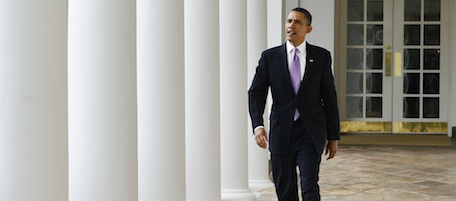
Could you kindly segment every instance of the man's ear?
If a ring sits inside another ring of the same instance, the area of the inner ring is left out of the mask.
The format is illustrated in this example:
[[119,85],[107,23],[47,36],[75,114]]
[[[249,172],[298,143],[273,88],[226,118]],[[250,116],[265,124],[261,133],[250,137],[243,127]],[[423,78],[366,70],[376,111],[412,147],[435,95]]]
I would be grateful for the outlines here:
[[312,30],[313,28],[310,24],[307,28],[307,33],[310,33]]

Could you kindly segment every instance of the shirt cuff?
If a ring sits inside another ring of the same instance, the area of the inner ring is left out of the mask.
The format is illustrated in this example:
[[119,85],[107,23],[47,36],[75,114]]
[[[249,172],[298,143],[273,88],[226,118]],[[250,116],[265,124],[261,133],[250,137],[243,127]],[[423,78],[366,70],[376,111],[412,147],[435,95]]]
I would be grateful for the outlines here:
[[258,129],[263,128],[264,130],[264,126],[262,125],[257,126],[254,130],[254,131],[253,135],[255,135],[255,131]]

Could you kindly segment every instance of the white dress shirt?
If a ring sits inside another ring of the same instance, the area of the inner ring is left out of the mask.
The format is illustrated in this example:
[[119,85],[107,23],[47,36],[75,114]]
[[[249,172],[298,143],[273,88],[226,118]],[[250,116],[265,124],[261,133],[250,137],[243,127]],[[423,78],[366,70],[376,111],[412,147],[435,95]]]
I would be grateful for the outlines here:
[[[299,59],[300,63],[301,80],[302,80],[305,72],[306,66],[306,41],[305,41],[302,43],[297,47],[296,47],[299,51],[297,55]],[[294,54],[293,49],[295,48],[288,40],[286,44],[287,52],[288,63],[289,69],[291,66],[291,62],[293,59]]]

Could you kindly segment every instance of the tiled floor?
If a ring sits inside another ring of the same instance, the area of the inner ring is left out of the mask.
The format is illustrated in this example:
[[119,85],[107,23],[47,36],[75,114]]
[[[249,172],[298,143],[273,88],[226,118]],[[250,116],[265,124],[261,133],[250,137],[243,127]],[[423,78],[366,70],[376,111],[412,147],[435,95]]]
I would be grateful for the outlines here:
[[[424,201],[428,200],[439,201],[456,201],[456,148],[441,148],[423,147],[419,148],[405,147],[385,147],[379,146],[375,147],[367,146],[340,146],[337,157],[329,161],[323,160],[320,173],[320,182],[322,201],[330,201],[334,200],[343,201],[380,201],[384,200],[393,201]],[[277,201],[274,189],[266,189],[256,201]]]

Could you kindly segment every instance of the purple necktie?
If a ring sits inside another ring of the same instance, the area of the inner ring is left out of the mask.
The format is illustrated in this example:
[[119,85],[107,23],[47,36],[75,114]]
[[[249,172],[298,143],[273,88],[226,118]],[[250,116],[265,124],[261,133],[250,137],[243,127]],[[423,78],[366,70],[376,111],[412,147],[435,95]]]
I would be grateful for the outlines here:
[[[290,73],[291,79],[295,94],[297,94],[300,86],[301,78],[301,71],[299,58],[297,54],[299,53],[299,50],[297,48],[293,48],[294,52],[293,58],[291,62]],[[296,108],[294,116],[294,120],[296,120],[298,119],[300,115],[297,109]]]

